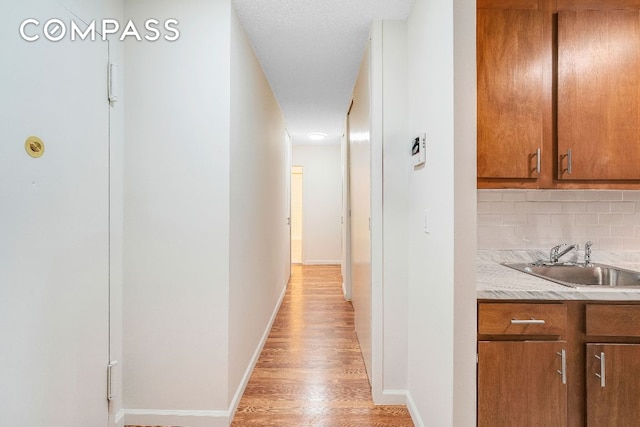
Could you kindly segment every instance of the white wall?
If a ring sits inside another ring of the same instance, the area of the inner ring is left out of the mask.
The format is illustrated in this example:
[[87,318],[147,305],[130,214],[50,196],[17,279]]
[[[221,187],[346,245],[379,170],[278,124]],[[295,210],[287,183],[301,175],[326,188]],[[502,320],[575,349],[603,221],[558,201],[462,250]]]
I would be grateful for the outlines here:
[[139,22],[151,17],[161,20],[172,18],[179,20],[180,40],[173,42],[126,42],[124,85],[126,96],[125,138],[124,345],[124,391],[127,424],[143,424],[208,426],[226,423],[229,398],[228,387],[229,266],[230,82],[231,8],[228,0],[188,0],[177,2],[169,0],[126,0],[125,17]]
[[383,55],[382,59],[383,133],[382,145],[384,170],[383,179],[383,290],[383,368],[384,372],[382,388],[384,397],[384,403],[406,403],[403,391],[407,389],[407,379],[408,291],[408,224],[410,157],[410,143],[412,136],[408,129],[407,40],[407,21],[384,21],[381,25]]
[[[378,404],[406,404],[407,374],[408,298],[408,195],[411,138],[408,128],[407,43],[407,26],[405,21],[374,22],[371,33],[370,56],[365,54],[354,92],[354,106],[350,115],[350,135],[354,140],[355,156],[352,155],[352,202],[353,219],[362,226],[360,235],[371,235],[371,247],[366,249],[371,255],[371,265],[355,265],[353,302],[356,315],[356,327],[372,387],[373,399]],[[368,228],[368,208],[367,203],[371,203],[371,229]],[[370,268],[371,277],[363,275],[363,267]],[[370,152],[367,137],[371,135]],[[367,150],[362,150],[365,143]]]
[[229,338],[229,403],[233,412],[250,375],[250,370],[256,362],[278,308],[288,280],[289,249],[288,205],[286,180],[290,170],[286,163],[287,151],[284,117],[247,37],[234,11],[231,13],[231,76],[230,229]]
[[[473,1],[417,0],[408,22],[409,58],[410,129],[414,132],[427,131],[427,165],[410,173],[409,270],[409,336],[408,385],[411,407],[417,425],[468,426],[475,424],[475,217],[476,213],[475,168],[475,5]],[[423,232],[425,210],[429,210],[429,235]]]
[[340,145],[335,144],[325,145],[293,145],[293,166],[303,166],[303,264],[340,264],[342,255],[341,230],[342,201],[341,152]]

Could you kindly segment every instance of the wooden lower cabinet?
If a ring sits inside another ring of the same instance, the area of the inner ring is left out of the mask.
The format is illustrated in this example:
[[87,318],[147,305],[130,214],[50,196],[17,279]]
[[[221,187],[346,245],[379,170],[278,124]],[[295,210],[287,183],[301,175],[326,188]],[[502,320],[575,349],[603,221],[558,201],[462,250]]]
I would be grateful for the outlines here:
[[478,318],[477,425],[481,427],[636,427],[640,426],[640,301],[527,301],[481,300],[478,304]]
[[586,406],[587,418],[587,427],[607,427],[636,426],[640,425],[640,344],[593,344],[586,344],[586,386],[587,402]]
[[478,346],[478,426],[484,427],[543,426],[563,427],[567,425],[567,387],[562,378],[566,378],[564,353],[565,355],[564,341],[479,341]]

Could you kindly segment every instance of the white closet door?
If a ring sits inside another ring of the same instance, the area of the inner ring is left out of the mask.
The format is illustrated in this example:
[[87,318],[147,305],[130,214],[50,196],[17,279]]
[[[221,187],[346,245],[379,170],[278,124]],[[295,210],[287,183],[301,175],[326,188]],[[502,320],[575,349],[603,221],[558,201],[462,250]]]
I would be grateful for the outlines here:
[[355,88],[353,105],[348,117],[349,123],[350,165],[351,247],[352,303],[354,307],[355,321],[355,328],[359,341],[370,382],[372,377],[372,312],[371,305],[372,301],[371,278],[371,230],[370,226],[371,210],[371,157],[369,72],[370,52],[368,48],[363,60]]

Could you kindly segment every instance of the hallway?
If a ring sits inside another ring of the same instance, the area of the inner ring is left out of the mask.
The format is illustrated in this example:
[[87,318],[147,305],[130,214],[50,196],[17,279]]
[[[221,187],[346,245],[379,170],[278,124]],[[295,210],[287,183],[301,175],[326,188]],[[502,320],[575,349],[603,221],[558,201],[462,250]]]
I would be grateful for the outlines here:
[[351,427],[413,426],[408,410],[402,406],[377,406],[373,404],[362,356],[354,330],[354,316],[351,304],[343,299],[339,266],[298,266],[292,266],[291,281],[272,329],[245,391],[231,427],[256,426],[300,427],[304,426]]

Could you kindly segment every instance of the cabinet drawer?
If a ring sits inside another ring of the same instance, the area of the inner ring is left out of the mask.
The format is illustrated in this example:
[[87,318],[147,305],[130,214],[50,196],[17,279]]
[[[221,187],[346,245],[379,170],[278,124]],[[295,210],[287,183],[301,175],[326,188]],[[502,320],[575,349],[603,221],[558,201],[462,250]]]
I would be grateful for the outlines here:
[[564,334],[567,326],[567,309],[565,304],[513,303],[480,303],[478,311],[478,333],[484,335],[537,335],[558,336]]
[[601,336],[640,337],[640,305],[591,304],[586,304],[586,335]]

